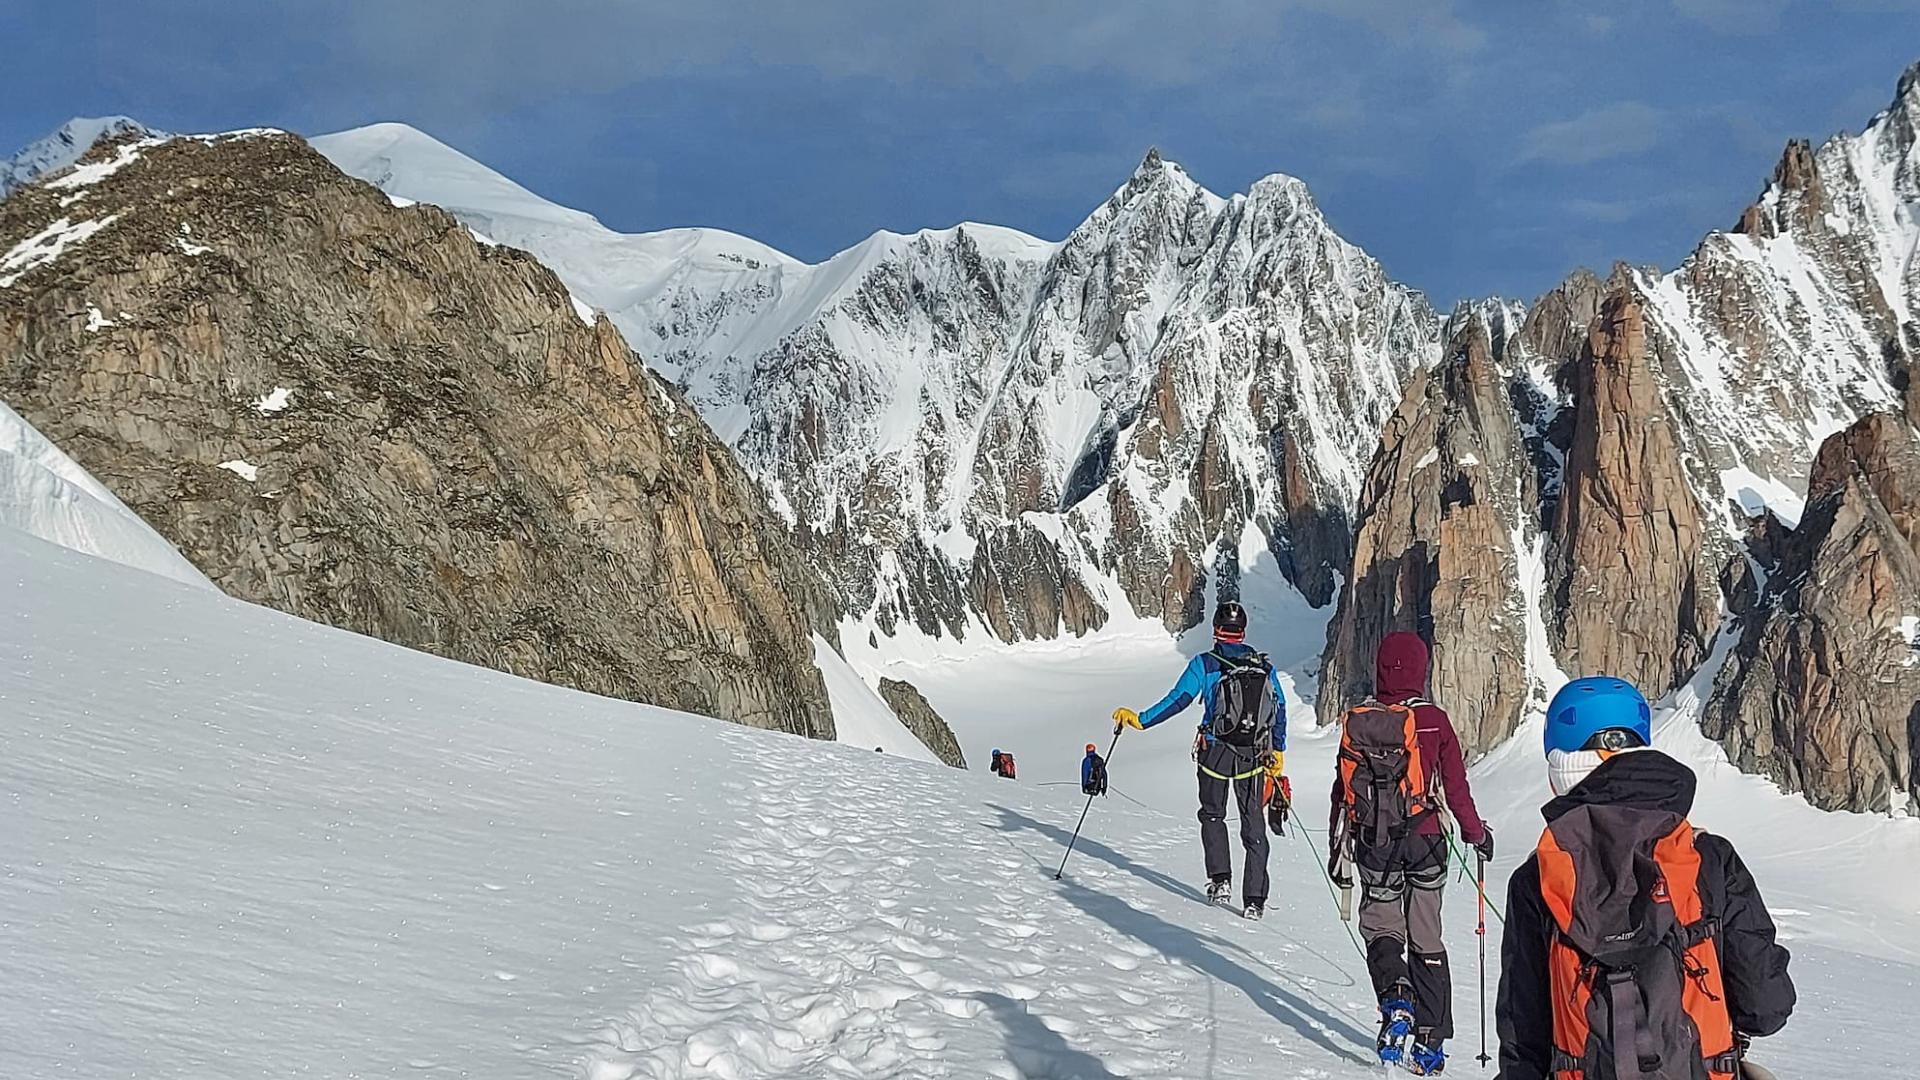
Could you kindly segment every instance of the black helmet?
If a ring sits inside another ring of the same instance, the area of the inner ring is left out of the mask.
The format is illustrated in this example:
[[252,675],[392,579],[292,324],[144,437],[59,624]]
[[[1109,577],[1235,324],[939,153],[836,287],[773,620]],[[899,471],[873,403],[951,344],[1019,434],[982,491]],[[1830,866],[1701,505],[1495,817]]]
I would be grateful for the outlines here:
[[1232,600],[1224,600],[1217,605],[1213,617],[1212,624],[1215,637],[1222,640],[1238,641],[1244,638],[1248,621],[1245,609],[1239,602]]

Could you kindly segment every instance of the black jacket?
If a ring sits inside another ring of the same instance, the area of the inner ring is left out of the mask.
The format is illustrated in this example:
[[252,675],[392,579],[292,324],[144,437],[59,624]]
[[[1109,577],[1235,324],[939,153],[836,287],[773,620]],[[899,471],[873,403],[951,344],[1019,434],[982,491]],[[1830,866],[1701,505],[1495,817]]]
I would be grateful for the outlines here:
[[[1731,1019],[1737,1033],[1762,1036],[1779,1031],[1791,1013],[1797,997],[1788,972],[1789,952],[1775,941],[1775,928],[1752,877],[1727,839],[1702,832],[1694,841],[1701,856],[1701,887],[1704,910],[1721,921],[1717,944]],[[1510,878],[1502,946],[1502,969],[1496,1010],[1500,1047],[1500,1080],[1547,1080],[1552,1075],[1553,1031],[1547,958],[1553,924],[1541,892],[1537,857],[1530,857]],[[1619,755],[1605,762],[1570,792],[1547,803],[1542,812],[1549,822],[1583,804],[1612,804],[1671,810],[1684,815],[1692,809],[1697,778],[1685,765],[1658,751],[1646,750]]]

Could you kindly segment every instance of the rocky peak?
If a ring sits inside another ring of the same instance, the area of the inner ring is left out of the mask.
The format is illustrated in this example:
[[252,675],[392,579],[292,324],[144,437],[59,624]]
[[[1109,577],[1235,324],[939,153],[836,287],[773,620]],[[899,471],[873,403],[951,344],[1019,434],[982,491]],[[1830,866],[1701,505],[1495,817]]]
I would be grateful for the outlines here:
[[525,253],[486,242],[437,207],[398,205],[372,187],[346,177],[295,137],[274,133],[103,144],[79,171],[23,189],[0,203],[0,250],[22,251],[24,238],[58,236],[0,277],[0,394],[231,595],[461,660],[588,690],[824,738],[835,729],[813,650],[815,636],[834,637],[825,594],[748,478],[676,391],[647,374],[610,323],[581,308],[551,272]]
[[1386,633],[1405,630],[1421,632],[1434,646],[1428,694],[1449,712],[1467,748],[1487,750],[1515,729],[1531,687],[1527,670],[1527,612],[1522,608],[1518,546],[1527,542],[1535,500],[1534,475],[1486,321],[1478,311],[1458,315],[1441,363],[1413,374],[1401,404],[1390,418],[1362,490],[1350,580],[1329,627],[1319,704],[1322,722],[1333,723],[1348,706],[1372,692],[1373,654]]
[[1553,524],[1550,579],[1557,584],[1555,631],[1569,674],[1620,676],[1655,697],[1685,680],[1704,657],[1717,625],[1715,578],[1703,565],[1708,531],[1683,462],[1676,421],[1661,392],[1645,319],[1645,301],[1635,290],[1620,289],[1604,300],[1581,357],[1572,365],[1572,428],[1561,492]]
[[1763,773],[1822,807],[1860,811],[1912,810],[1920,793],[1914,762],[1920,759],[1920,434],[1901,414],[1872,414],[1824,442],[1815,461],[1807,513],[1785,541],[1759,604],[1743,622],[1740,643],[1717,682],[1702,723],[1742,768]]
[[1588,330],[1598,313],[1600,303],[1608,288],[1595,273],[1583,266],[1530,306],[1518,338],[1532,355],[1552,364],[1576,358],[1585,344]]
[[1789,142],[1774,171],[1772,183],[1760,200],[1747,208],[1735,228],[1734,232],[1762,239],[1771,238],[1795,229],[1819,228],[1828,209],[1826,196],[1812,146],[1807,140],[1797,139]]

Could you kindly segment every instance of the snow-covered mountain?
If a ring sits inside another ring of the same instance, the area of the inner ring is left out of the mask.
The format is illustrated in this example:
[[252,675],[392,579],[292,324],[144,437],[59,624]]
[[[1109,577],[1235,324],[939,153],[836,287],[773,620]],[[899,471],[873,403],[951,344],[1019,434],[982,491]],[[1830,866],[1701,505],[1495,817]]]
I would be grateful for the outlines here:
[[1389,281],[1375,262],[1332,231],[1299,180],[1277,175],[1223,200],[1155,154],[1060,244],[974,223],[904,236],[883,232],[815,266],[740,237],[705,229],[624,236],[536,196],[416,130],[386,123],[313,140],[340,167],[404,199],[437,203],[492,240],[527,248],[554,268],[577,296],[606,311],[648,362],[675,379],[763,485],[835,583],[844,614],[889,634],[906,622],[929,634],[961,634],[980,623],[1005,640],[1087,631],[1117,614],[1153,617],[1178,630],[1194,623],[1209,579],[1231,581],[1248,538],[1274,553],[1284,573],[1317,604],[1330,601],[1347,554],[1348,512],[1373,442],[1409,371],[1434,357],[1439,323],[1421,296]]
[[125,115],[95,118],[75,117],[48,135],[22,148],[10,158],[0,159],[0,199],[14,190],[39,178],[71,166],[99,140],[129,135],[150,135],[159,134]]

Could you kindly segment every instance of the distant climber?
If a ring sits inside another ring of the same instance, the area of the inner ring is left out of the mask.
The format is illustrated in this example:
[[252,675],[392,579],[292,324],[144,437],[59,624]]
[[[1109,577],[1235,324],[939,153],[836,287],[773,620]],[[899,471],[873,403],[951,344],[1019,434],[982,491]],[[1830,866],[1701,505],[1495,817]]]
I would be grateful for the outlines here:
[[1376,650],[1375,696],[1349,709],[1343,719],[1330,822],[1330,873],[1343,888],[1350,888],[1356,867],[1362,891],[1359,918],[1371,979],[1382,1014],[1377,1050],[1383,1061],[1401,1063],[1418,1076],[1439,1073],[1445,1065],[1444,1040],[1453,1035],[1451,979],[1441,926],[1442,891],[1447,874],[1449,841],[1443,814],[1450,810],[1469,844],[1491,860],[1492,835],[1476,811],[1456,733],[1445,710],[1424,699],[1430,652],[1417,633],[1388,634]]
[[1008,779],[1016,779],[1016,768],[1013,755],[996,748],[991,752],[990,765],[990,771],[996,775]]
[[1085,754],[1081,766],[1081,792],[1090,796],[1106,794],[1108,779],[1106,760],[1098,753],[1096,744],[1088,743],[1085,748]]
[[1172,691],[1142,714],[1123,707],[1113,713],[1117,728],[1149,729],[1199,701],[1205,706],[1195,743],[1201,834],[1210,902],[1230,903],[1232,888],[1232,864],[1225,818],[1229,789],[1235,794],[1245,861],[1242,883],[1242,912],[1249,919],[1261,918],[1269,892],[1266,805],[1270,791],[1282,778],[1286,740],[1285,704],[1278,678],[1266,656],[1246,645],[1247,614],[1241,604],[1230,600],[1219,603],[1213,617],[1214,648],[1191,659]]
[[[1785,1025],[1797,1001],[1785,950],[1752,876],[1727,839],[1694,828],[1688,820],[1697,778],[1685,765],[1651,747],[1650,709],[1643,695],[1622,680],[1594,676],[1569,682],[1549,703],[1544,740],[1553,799],[1542,808],[1547,824],[1535,851],[1509,880],[1496,1012],[1501,1080],[1540,1080],[1565,1076],[1729,1079],[1761,1074],[1742,1062],[1750,1037],[1773,1034]],[[1629,1039],[1637,1060],[1623,1069],[1614,1063],[1618,1046]]]

